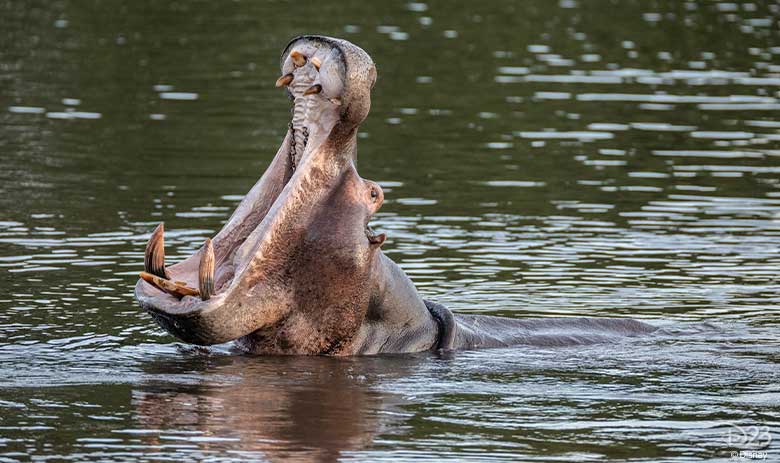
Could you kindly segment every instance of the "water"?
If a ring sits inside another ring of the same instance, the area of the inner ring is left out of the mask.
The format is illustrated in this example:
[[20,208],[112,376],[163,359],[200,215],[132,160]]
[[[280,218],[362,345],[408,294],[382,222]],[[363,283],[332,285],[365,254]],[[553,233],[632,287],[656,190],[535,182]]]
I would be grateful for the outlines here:
[[[780,5],[768,2],[467,2],[299,3],[5,1],[0,1],[0,433],[0,461],[335,460],[397,461],[730,460],[732,451],[763,449],[769,460],[780,458],[780,328],[777,318],[780,227]],[[422,294],[459,312],[523,316],[629,316],[665,327],[663,335],[583,348],[532,348],[368,358],[254,358],[235,354],[228,346],[205,350],[178,345],[136,307],[132,295],[146,240],[156,223],[165,220],[167,252],[172,261],[190,254],[217,229],[266,167],[286,130],[290,104],[272,84],[278,76],[278,54],[291,36],[314,32],[343,36],[366,48],[378,64],[379,79],[360,143],[360,174],[382,184],[387,197],[373,228],[389,234],[384,249],[412,277]]]

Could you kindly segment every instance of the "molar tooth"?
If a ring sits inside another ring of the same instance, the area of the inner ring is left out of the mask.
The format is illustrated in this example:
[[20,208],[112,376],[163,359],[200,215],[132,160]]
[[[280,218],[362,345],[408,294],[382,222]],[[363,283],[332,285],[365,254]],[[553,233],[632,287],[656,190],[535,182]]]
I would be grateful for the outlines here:
[[319,72],[319,70],[320,68],[322,63],[320,59],[316,57],[312,57],[311,60],[312,63]]
[[342,102],[340,98],[330,98],[329,101],[333,104],[337,106],[339,106],[343,103]]
[[211,239],[207,239],[204,244],[199,267],[199,280],[200,296],[203,301],[208,300],[214,293],[215,259],[214,252]]
[[305,96],[313,94],[317,94],[321,92],[323,87],[319,84],[315,84],[308,88],[303,94]]
[[197,289],[191,288],[179,282],[174,282],[146,272],[140,272],[140,277],[157,288],[180,299],[186,296],[199,296],[199,292]]
[[287,73],[289,74],[284,75],[277,79],[275,86],[278,87],[286,86],[292,83],[294,77],[292,73]]
[[161,278],[168,278],[165,268],[164,237],[164,223],[160,223],[152,234],[145,248],[144,267],[146,272]]
[[306,58],[303,54],[295,50],[290,53],[290,57],[292,60],[295,66],[298,67],[304,66],[306,62]]

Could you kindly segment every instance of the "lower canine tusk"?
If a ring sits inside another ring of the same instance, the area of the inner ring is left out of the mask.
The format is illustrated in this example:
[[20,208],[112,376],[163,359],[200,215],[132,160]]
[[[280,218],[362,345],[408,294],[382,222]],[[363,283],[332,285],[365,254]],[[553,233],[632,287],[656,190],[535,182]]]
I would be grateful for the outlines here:
[[144,267],[146,272],[157,276],[161,278],[168,278],[165,268],[164,237],[164,223],[160,223],[152,234],[145,248]]
[[140,277],[157,288],[180,299],[185,296],[199,296],[199,292],[197,289],[191,288],[181,283],[171,281],[146,272],[141,272]]
[[319,84],[315,84],[308,88],[303,94],[305,96],[313,94],[317,94],[321,92],[323,87]]
[[202,300],[209,300],[214,293],[215,259],[213,247],[211,239],[207,239],[203,247],[199,269],[199,282],[200,296]]

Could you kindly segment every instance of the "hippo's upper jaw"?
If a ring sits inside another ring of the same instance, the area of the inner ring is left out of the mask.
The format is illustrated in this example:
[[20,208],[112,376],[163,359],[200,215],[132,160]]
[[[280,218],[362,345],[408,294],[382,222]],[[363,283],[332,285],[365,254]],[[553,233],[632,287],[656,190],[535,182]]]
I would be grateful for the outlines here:
[[228,342],[253,333],[253,342],[267,352],[286,353],[339,353],[346,349],[362,321],[369,304],[369,287],[384,236],[372,234],[367,223],[383,202],[383,193],[378,184],[360,178],[355,169],[357,127],[367,116],[370,106],[370,91],[376,79],[375,65],[363,50],[346,41],[318,36],[304,36],[291,41],[281,58],[282,75],[276,85],[285,87],[295,106],[288,133],[267,171],[242,201],[221,231],[194,255],[170,267],[165,267],[162,224],[156,229],[147,246],[144,272],[135,289],[136,298],[164,329],[185,342],[206,345]]

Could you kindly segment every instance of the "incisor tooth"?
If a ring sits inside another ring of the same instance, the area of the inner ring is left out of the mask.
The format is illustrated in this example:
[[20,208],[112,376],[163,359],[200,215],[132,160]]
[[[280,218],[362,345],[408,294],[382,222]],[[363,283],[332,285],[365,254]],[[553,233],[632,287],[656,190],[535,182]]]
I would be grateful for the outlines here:
[[316,57],[312,57],[311,60],[310,60],[317,70],[319,71],[319,70],[321,66],[321,61],[320,59]]
[[200,296],[203,301],[208,300],[214,293],[215,258],[211,239],[207,239],[204,244],[199,267],[199,282]]
[[293,51],[289,54],[295,66],[300,67],[306,64],[306,57],[301,53],[297,51]]
[[199,290],[187,286],[180,283],[171,281],[146,272],[141,272],[140,277],[157,288],[170,294],[180,299],[185,296],[199,296]]
[[288,74],[282,76],[278,78],[275,84],[276,87],[280,87],[289,85],[293,80],[294,77],[292,73],[288,73]]
[[146,246],[145,250],[144,263],[145,271],[162,278],[168,278],[165,268],[164,239],[164,223],[160,223],[152,234]]
[[323,87],[319,84],[315,84],[308,88],[303,94],[305,96],[313,94],[317,94],[321,92]]

